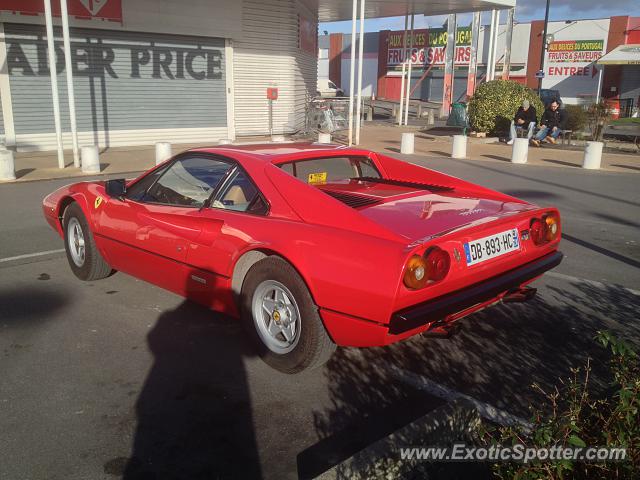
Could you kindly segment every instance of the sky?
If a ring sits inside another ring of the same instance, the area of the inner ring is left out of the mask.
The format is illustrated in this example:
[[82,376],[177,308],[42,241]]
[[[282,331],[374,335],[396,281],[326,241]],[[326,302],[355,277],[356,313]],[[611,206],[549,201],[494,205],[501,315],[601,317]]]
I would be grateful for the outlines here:
[[[607,2],[600,0],[551,0],[550,15],[550,20],[573,20],[591,18],[607,18],[611,16],[620,15],[640,16],[640,2],[636,0],[611,0]],[[516,6],[515,22],[525,22],[537,19],[544,20],[546,0],[518,0]],[[404,30],[404,17],[389,17],[391,18],[365,20],[365,31],[378,31],[383,29]],[[340,22],[321,23],[319,27],[319,33],[322,34],[326,31],[330,33],[338,32],[351,33],[351,21]],[[416,14],[414,28],[437,27],[442,26],[446,18],[445,16],[424,17]],[[458,19],[458,25],[466,25],[471,23],[471,14],[459,14]],[[482,24],[490,24],[490,12],[484,12],[482,18]],[[501,23],[506,21],[506,11],[501,12]]]

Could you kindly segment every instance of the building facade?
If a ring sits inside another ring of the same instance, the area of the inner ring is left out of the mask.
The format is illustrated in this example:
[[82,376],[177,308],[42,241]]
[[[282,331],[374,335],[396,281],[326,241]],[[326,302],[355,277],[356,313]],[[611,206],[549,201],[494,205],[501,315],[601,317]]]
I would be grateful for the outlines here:
[[[294,132],[303,126],[307,99],[315,93],[317,70],[317,12],[301,0],[186,0],[182,2],[167,0],[106,0],[99,2],[68,0],[71,30],[71,51],[79,144],[96,144],[102,147],[149,144],[159,141],[182,142],[215,142],[220,139],[251,135],[263,135],[269,132],[267,88],[278,88],[278,97],[273,106],[273,133]],[[6,0],[0,8],[0,97],[1,101],[0,132],[7,145],[14,145],[20,150],[55,150],[56,141],[43,3]],[[54,31],[63,138],[67,149],[71,144],[65,65],[61,29],[57,25]]]
[[[557,90],[565,103],[576,104],[594,102],[600,88],[600,97],[619,103],[622,116],[639,108],[640,75],[636,74],[637,67],[633,65],[605,67],[596,63],[599,58],[619,45],[640,43],[640,17],[623,17],[548,22],[549,43],[545,58],[542,88]],[[400,96],[401,70],[403,61],[404,31],[385,31],[365,33],[364,83],[371,86],[371,92],[379,98],[398,100]],[[414,30],[412,57],[412,98],[441,102],[443,97],[444,53],[446,42],[446,30],[442,28]],[[511,46],[511,59],[508,78],[537,89],[544,21],[514,24]],[[319,39],[327,50],[321,54],[319,61],[319,76],[326,75],[347,92],[349,88],[350,35],[337,33]],[[455,52],[454,100],[464,100],[466,92],[471,45],[470,27],[458,25]],[[478,42],[478,60],[477,79],[482,82],[486,76],[490,27],[481,26]],[[498,32],[496,78],[503,77],[506,25],[500,25]]]

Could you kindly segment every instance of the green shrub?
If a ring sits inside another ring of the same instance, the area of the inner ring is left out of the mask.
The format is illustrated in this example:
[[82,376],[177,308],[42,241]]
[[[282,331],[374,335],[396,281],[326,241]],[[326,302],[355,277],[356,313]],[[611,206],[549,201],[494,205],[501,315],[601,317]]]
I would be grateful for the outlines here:
[[584,368],[572,369],[572,375],[550,391],[545,391],[538,385],[533,386],[544,395],[543,404],[532,408],[531,430],[525,432],[520,427],[480,428],[486,445],[511,445],[522,443],[529,447],[547,447],[558,446],[627,448],[627,455],[625,461],[585,462],[563,460],[552,462],[536,460],[526,464],[503,462],[493,464],[492,468],[496,477],[503,479],[537,480],[543,478],[610,479],[640,479],[640,366],[637,353],[623,341],[606,332],[598,332],[597,341],[611,352],[609,368],[613,382],[605,395],[594,396],[590,382],[590,360]]
[[536,110],[538,121],[545,109],[537,94],[530,89],[514,81],[495,80],[480,85],[469,102],[468,110],[471,127],[477,132],[500,133],[508,132],[510,123],[523,100],[528,99],[530,103]]
[[572,130],[574,132],[583,132],[585,127],[587,123],[587,112],[582,106],[576,105],[565,105],[565,109],[568,117],[567,122],[566,129]]

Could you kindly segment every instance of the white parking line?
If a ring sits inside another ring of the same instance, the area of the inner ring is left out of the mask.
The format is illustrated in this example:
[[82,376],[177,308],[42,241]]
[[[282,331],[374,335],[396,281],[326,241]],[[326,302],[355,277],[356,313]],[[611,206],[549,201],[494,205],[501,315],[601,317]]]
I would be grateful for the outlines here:
[[604,289],[610,286],[614,286],[622,289],[636,296],[640,296],[640,291],[625,287],[621,285],[613,284],[607,284],[602,282],[581,278],[559,273],[555,272],[546,272],[544,276],[548,276],[569,281],[584,283],[594,286],[598,288]]
[[8,262],[25,259],[38,257],[48,255],[61,253],[66,251],[63,249],[59,249],[55,250],[52,250],[33,253],[29,254],[25,254],[12,257],[8,257],[0,259],[0,263]]
[[454,400],[463,399],[473,404],[483,418],[503,426],[508,426],[519,425],[526,431],[530,431],[532,426],[529,422],[522,418],[488,404],[480,401],[472,397],[439,384],[421,375],[392,366],[394,374],[399,380],[416,388],[424,391],[434,396],[450,402]]

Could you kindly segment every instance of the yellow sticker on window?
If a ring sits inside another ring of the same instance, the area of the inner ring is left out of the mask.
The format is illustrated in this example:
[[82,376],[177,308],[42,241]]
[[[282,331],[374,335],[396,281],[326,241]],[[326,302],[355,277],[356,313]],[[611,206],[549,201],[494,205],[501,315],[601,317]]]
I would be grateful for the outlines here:
[[322,184],[326,183],[327,179],[327,172],[320,172],[318,173],[310,173],[308,176],[308,183],[311,184]]

